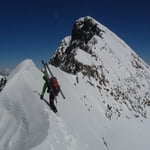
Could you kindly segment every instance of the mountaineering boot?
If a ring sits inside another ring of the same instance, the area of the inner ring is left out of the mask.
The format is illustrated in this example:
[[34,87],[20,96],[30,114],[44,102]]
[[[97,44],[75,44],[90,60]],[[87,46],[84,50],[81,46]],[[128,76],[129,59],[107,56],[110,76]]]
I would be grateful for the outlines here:
[[54,113],[57,113],[57,109],[55,105],[54,104],[53,100],[50,100],[50,107]]

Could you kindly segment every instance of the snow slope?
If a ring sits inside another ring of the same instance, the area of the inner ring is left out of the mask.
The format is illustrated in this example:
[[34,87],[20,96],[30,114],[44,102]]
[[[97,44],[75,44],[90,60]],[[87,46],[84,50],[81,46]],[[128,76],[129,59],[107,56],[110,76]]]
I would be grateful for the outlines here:
[[[31,60],[26,60],[18,66],[12,73],[5,88],[0,95],[0,119],[1,123],[0,128],[0,145],[1,149],[18,150],[42,150],[40,149],[49,150],[56,150],[60,149],[65,150],[89,150],[93,149],[97,150],[102,149],[123,150],[128,149],[130,150],[135,149],[139,150],[142,149],[149,150],[149,129],[150,121],[141,117],[137,119],[135,118],[130,119],[122,115],[119,119],[114,118],[111,120],[107,119],[105,115],[106,111],[105,106],[99,94],[99,92],[86,82],[87,79],[80,76],[78,77],[80,84],[77,84],[76,76],[68,74],[56,68],[51,66],[53,72],[59,81],[62,89],[66,97],[65,101],[60,94],[58,97],[57,107],[59,111],[59,117],[52,112],[44,101],[41,101],[38,95],[34,91],[40,92],[43,84],[42,75],[38,69],[35,66]],[[131,115],[127,110],[126,105],[121,109],[124,109],[126,115]],[[44,95],[47,100],[49,95]]]
[[39,101],[38,96],[32,91],[37,90],[39,90],[42,83],[41,74],[40,72],[35,66],[31,60],[26,60],[20,64],[12,73],[9,77],[8,81],[5,87],[1,93],[0,96],[0,123],[1,121],[0,128],[0,149],[5,150],[9,149],[10,150],[25,150],[35,146],[47,136],[48,127],[49,127],[48,117],[44,110],[44,107],[41,106],[41,101]]
[[[63,72],[57,68],[51,66],[54,73],[58,78],[63,91],[66,97],[65,101],[59,94],[57,107],[59,111],[60,117],[56,117],[53,113],[49,112],[50,118],[50,122],[49,135],[46,139],[44,143],[41,144],[37,147],[33,148],[33,150],[38,150],[42,149],[49,150],[47,149],[56,150],[60,149],[67,150],[93,150],[91,149],[97,150],[101,149],[122,150],[126,150],[126,149],[130,150],[134,149],[139,150],[143,149],[148,150],[149,148],[149,130],[150,120],[142,117],[134,118],[131,114],[127,109],[125,105],[122,108],[125,114],[117,118],[113,118],[110,120],[106,118],[106,112],[105,105],[103,102],[103,97],[101,98],[98,91],[97,91],[90,85],[86,81],[86,77],[84,80],[82,76],[79,76],[79,80],[80,84],[77,84],[76,80],[76,76],[67,74]],[[127,119],[126,115],[132,117]],[[110,100],[110,104],[115,102]]]

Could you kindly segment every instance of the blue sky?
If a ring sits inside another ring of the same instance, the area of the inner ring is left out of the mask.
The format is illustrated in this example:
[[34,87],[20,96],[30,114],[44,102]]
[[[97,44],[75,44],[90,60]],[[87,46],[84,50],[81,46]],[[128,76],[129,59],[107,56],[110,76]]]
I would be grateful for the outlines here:
[[78,0],[74,1],[68,0],[64,0],[60,1],[56,0],[55,1],[49,0],[1,0],[0,3],[0,63],[0,69],[7,67],[12,68],[14,67],[23,60],[27,58],[31,58],[40,68],[40,63],[41,59],[49,60],[50,56],[52,55],[59,45],[61,40],[66,36],[71,35],[73,24],[78,18],[85,16],[91,16],[114,32],[120,37],[137,53],[148,63],[150,64],[150,6],[148,0],[139,1],[131,0],[122,1],[118,0]]

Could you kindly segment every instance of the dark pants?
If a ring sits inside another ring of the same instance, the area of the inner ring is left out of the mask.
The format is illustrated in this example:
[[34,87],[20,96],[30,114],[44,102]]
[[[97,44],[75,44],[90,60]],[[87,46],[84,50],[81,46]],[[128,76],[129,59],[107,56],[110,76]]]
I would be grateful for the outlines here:
[[53,92],[51,90],[49,97],[49,98],[50,107],[55,114],[57,111],[57,109],[55,105],[54,104],[55,96]]

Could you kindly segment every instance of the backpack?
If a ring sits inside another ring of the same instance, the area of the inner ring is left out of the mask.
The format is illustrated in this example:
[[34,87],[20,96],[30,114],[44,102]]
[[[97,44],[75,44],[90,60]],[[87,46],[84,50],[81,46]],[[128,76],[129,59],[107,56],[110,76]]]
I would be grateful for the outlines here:
[[56,78],[57,77],[51,77],[50,80],[50,86],[55,96],[57,96],[60,90],[60,87]]

